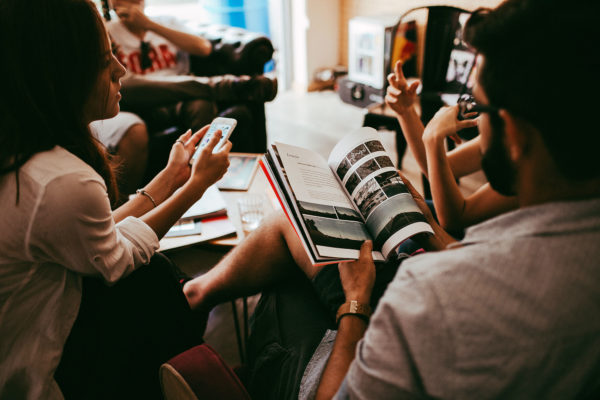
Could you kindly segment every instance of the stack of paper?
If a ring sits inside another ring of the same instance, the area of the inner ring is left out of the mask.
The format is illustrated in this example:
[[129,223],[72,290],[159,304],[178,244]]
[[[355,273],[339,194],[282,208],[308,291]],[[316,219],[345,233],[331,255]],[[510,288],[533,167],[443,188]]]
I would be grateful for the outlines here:
[[[184,236],[188,236],[191,242],[198,242],[210,240],[220,237],[230,235],[236,232],[235,228],[227,216],[227,210],[225,201],[216,186],[213,185],[208,188],[204,194],[181,218],[166,234],[164,238],[175,238]],[[172,246],[164,243],[165,239],[161,240],[161,249]],[[180,246],[180,244],[175,244],[174,247]]]

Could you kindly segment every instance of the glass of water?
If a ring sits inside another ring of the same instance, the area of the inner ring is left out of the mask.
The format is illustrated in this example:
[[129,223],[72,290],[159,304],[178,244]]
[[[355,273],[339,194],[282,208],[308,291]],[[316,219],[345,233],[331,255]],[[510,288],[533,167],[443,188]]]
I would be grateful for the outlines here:
[[264,215],[264,199],[262,195],[258,194],[246,194],[238,199],[237,203],[242,226],[244,233],[248,233],[256,229],[260,224]]

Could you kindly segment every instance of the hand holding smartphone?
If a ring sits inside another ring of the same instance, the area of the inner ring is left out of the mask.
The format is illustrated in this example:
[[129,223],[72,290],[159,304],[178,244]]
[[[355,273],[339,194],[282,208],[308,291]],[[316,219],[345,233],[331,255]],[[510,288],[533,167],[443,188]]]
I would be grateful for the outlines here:
[[190,160],[191,165],[197,157],[198,158],[202,150],[209,142],[214,134],[217,130],[221,130],[222,134],[221,138],[214,148],[213,153],[217,152],[229,138],[237,123],[235,119],[231,118],[217,117],[212,122],[207,132],[202,138]]

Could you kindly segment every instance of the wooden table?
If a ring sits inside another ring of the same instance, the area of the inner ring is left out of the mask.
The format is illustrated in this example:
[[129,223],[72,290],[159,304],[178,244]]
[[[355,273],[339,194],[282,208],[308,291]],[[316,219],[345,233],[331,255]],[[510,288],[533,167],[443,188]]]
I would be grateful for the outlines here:
[[207,246],[227,251],[241,242],[247,234],[243,231],[236,200],[249,193],[254,193],[263,195],[265,199],[265,215],[273,211],[281,208],[279,204],[278,200],[261,168],[259,168],[256,172],[249,189],[246,191],[237,191],[221,190],[220,192],[226,204],[228,218],[235,228],[235,235],[208,241],[201,235],[195,235],[167,238],[163,238],[160,242],[161,245],[160,250],[168,253],[191,246],[198,245]]

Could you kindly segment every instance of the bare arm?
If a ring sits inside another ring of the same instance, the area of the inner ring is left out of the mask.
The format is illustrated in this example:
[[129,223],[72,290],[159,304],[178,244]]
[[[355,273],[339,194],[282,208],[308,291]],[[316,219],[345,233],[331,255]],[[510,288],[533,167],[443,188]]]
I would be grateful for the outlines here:
[[113,212],[113,217],[116,223],[129,216],[140,217],[154,208],[153,200],[157,205],[162,203],[172,195],[178,188],[182,186],[190,175],[189,168],[185,160],[186,156],[193,150],[199,135],[204,135],[204,130],[201,130],[194,135],[197,137],[192,137],[190,129],[181,135],[173,145],[167,166],[154,177],[144,188],[144,189],[152,199],[142,194],[138,194],[122,205]]
[[[355,316],[347,316],[340,319],[338,330],[333,349],[322,376],[317,392],[316,399],[331,399],[338,390],[344,378],[355,355],[357,342],[362,338],[367,327],[367,322]],[[369,303],[375,279],[375,268],[371,254],[372,248],[372,241],[366,241],[361,247],[358,261],[339,263],[339,270],[346,301],[356,300],[360,303],[367,304]]]
[[[458,159],[457,154],[464,158],[458,169],[467,172],[473,169],[477,165],[480,169],[481,157],[477,148],[478,141],[472,144],[467,144],[461,152],[454,153],[453,158],[446,157],[444,142],[446,137],[454,135],[456,131],[473,124],[468,120],[459,122],[456,118],[459,109],[455,106],[441,109],[434,117],[425,129],[424,140],[428,161],[429,178],[431,185],[431,192],[441,226],[447,229],[461,229],[513,208],[516,206],[516,199],[502,196],[491,189],[489,185],[484,186],[474,194],[466,198],[461,193],[450,165],[451,160],[456,163]],[[473,157],[475,159],[464,161],[469,157]]]
[[[417,97],[416,92],[419,82],[413,82],[410,86],[402,73],[402,65],[399,60],[395,66],[395,71],[388,76],[389,84],[385,100],[387,105],[395,112],[406,141],[423,174],[428,177],[427,155],[423,141],[424,127],[415,107]],[[479,150],[479,139],[476,138],[448,153],[450,168],[456,178],[464,176],[479,170],[481,157]]]
[[190,34],[172,29],[159,24],[151,20],[147,30],[152,31],[168,40],[176,46],[189,54],[201,56],[208,56],[212,50],[212,45],[210,41],[197,35]]
[[446,154],[452,171],[455,178],[459,178],[475,172],[481,169],[480,137],[478,135],[477,137],[457,147]]
[[[212,150],[220,138],[219,130],[214,136],[191,167],[187,164],[196,145],[209,128],[207,126],[192,136],[190,131],[186,132],[173,146],[167,167],[145,188],[152,198],[139,194],[133,199],[122,206],[113,213],[115,223],[129,216],[139,217],[154,230],[160,239],[191,205],[200,198],[208,187],[222,177],[229,165],[228,154],[232,144],[228,141],[218,153],[212,154]],[[152,199],[156,204],[155,208]]]
[[117,7],[115,11],[126,27],[133,32],[140,32],[151,31],[163,37],[185,52],[195,55],[202,56],[206,56],[210,54],[212,50],[212,45],[210,41],[199,36],[187,33],[166,27],[149,19],[144,13],[143,9],[138,4],[133,4],[123,7]]
[[338,390],[355,356],[357,344],[364,335],[367,328],[367,324],[364,320],[354,317],[341,318],[332,352],[329,358],[318,388],[316,400],[331,399]]
[[428,176],[427,165],[427,158],[422,136],[424,131],[424,126],[414,107],[413,107],[402,116],[398,116],[398,120],[400,124],[402,131],[408,146],[419,166],[423,175]]
[[415,107],[417,96],[416,92],[419,82],[413,82],[410,86],[403,74],[401,61],[398,61],[394,68],[394,72],[388,75],[388,80],[389,84],[385,99],[386,103],[396,114],[404,136],[410,150],[414,156],[423,174],[427,176],[427,162],[425,150],[422,139],[424,127]]
[[431,235],[427,234],[422,234],[414,236],[413,239],[419,243],[426,251],[440,251],[446,249],[449,245],[458,242],[441,227],[433,216],[429,207],[419,192],[414,187],[410,181],[399,171],[398,172],[409,191],[425,217],[426,221],[430,224],[435,234]]

